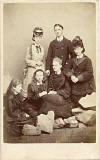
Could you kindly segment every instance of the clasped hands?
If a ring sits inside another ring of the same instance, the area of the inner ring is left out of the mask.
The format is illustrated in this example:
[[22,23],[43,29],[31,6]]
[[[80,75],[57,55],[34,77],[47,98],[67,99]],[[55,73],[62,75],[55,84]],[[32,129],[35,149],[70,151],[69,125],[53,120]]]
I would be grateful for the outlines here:
[[49,91],[49,93],[46,92],[48,91],[44,91],[40,93],[39,92],[39,97],[41,97],[47,94],[53,94],[57,94],[57,92],[52,90],[53,91]]
[[50,90],[48,94],[57,94],[57,92],[52,90],[51,91]]
[[33,67],[37,65],[38,66],[44,65],[43,64],[43,62],[39,61],[32,60],[34,61],[30,60],[32,61],[27,62],[28,65]]
[[43,92],[39,93],[39,97],[41,97],[47,94],[47,91],[41,91]]
[[77,83],[78,82],[78,78],[76,76],[72,75],[71,78],[72,82]]

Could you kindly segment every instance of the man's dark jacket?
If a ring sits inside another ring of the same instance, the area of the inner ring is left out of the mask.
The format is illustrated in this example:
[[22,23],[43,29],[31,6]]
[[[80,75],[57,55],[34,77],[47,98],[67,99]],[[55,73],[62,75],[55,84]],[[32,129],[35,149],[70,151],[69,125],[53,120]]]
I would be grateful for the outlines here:
[[70,40],[69,40],[64,37],[62,41],[60,42],[56,40],[58,39],[53,40],[50,44],[48,51],[46,63],[46,70],[52,70],[52,64],[53,58],[58,57],[62,59],[62,65],[64,66],[66,64],[66,60],[67,60],[71,57],[72,57],[74,52],[73,51],[72,45]]

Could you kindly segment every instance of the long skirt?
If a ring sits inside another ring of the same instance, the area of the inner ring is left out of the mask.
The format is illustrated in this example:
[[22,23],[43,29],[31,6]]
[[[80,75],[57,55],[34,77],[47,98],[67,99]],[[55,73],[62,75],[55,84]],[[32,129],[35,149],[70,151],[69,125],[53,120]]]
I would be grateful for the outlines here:
[[70,99],[64,100],[65,99],[61,96],[57,94],[58,95],[47,95],[43,97],[44,102],[41,107],[39,111],[39,114],[47,114],[49,110],[50,111],[54,111],[55,115],[55,119],[58,118],[67,118],[71,116],[72,116],[72,114],[71,109],[73,108],[73,104]]
[[26,97],[27,97],[27,95],[28,85],[32,82],[32,78],[34,73],[36,70],[36,69],[32,67],[28,67],[26,72],[25,75],[23,82],[22,91],[23,96]]
[[16,118],[12,117],[9,116],[5,110],[4,111],[4,116],[3,114],[4,118],[3,116],[4,120],[4,133],[7,137],[9,135],[18,136],[22,135],[22,129],[25,124],[35,125],[34,124],[34,119],[30,117],[24,117],[24,114],[23,117]]

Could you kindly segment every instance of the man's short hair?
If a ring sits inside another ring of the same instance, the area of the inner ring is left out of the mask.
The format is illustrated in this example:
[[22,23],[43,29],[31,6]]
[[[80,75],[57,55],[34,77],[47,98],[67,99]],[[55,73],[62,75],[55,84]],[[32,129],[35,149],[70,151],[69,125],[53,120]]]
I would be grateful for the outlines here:
[[61,66],[62,64],[62,59],[58,58],[60,57],[57,57],[53,58],[53,62],[54,61],[58,62]]
[[54,26],[54,30],[56,26],[58,26],[62,28],[63,31],[63,26],[60,24],[55,24]]

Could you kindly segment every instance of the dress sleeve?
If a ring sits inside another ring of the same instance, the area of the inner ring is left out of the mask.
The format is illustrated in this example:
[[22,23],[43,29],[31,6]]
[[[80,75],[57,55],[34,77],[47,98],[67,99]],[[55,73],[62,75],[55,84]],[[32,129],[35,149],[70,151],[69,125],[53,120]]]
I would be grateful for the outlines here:
[[79,82],[87,81],[91,79],[93,76],[93,70],[92,63],[90,59],[87,59],[85,66],[85,68],[84,72],[78,75],[78,78]]
[[71,76],[75,74],[74,73],[72,66],[73,66],[73,59],[69,59],[68,61],[67,59],[67,62],[65,66],[64,65],[63,73],[66,77],[70,79]]
[[71,40],[70,42],[69,40],[69,49],[68,47],[69,53],[69,59],[74,57],[75,54],[74,51],[72,44]]
[[44,62],[45,55],[44,54],[44,49],[42,45],[41,47],[41,52],[42,58],[41,56],[41,61]]
[[54,90],[53,83],[53,77],[52,73],[49,77],[48,82],[48,92],[52,90]]
[[7,111],[8,109],[8,114],[12,117],[17,118],[18,117],[20,113],[20,109],[15,109],[15,105],[13,99],[9,99],[8,104],[7,108],[8,107]]
[[28,89],[28,99],[31,100],[37,100],[39,98],[39,94],[36,84],[35,83],[33,84],[29,84]]
[[70,97],[71,93],[71,87],[69,82],[66,78],[65,84],[63,88],[57,91],[58,94],[64,97],[64,99],[66,99]]
[[31,46],[27,48],[26,59],[25,59],[27,66],[35,67],[36,65],[36,61],[32,59],[32,54],[31,56],[32,51],[32,47]]

